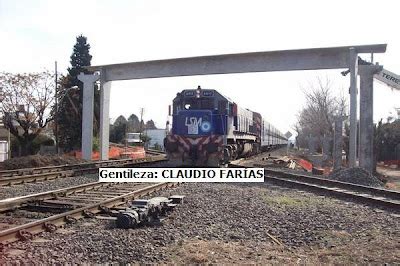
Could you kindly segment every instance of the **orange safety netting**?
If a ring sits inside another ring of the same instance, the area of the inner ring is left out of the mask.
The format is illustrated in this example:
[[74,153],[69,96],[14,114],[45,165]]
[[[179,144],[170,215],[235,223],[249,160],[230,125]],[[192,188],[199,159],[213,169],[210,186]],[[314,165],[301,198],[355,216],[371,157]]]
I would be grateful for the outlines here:
[[312,163],[306,160],[302,159],[298,159],[297,162],[301,167],[308,171],[312,171],[313,166]]
[[[144,148],[145,147],[119,147],[111,146],[109,150],[109,159],[128,158],[137,159],[144,158],[146,155]],[[77,158],[82,158],[82,153],[79,149],[78,151],[73,151],[69,153],[68,154]],[[99,160],[100,158],[100,153],[97,151],[93,151],[92,154],[92,160]]]

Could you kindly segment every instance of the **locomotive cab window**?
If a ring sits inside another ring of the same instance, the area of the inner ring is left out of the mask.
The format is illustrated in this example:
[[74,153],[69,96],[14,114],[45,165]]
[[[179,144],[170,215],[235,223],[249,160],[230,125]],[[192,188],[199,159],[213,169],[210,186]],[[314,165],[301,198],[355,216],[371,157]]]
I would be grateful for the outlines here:
[[219,100],[221,101],[218,101],[218,113],[221,114],[227,114],[227,101],[223,100]]
[[213,99],[207,99],[201,98],[203,99],[190,98],[188,98],[184,100],[183,107],[186,110],[209,110],[214,108],[214,103]]

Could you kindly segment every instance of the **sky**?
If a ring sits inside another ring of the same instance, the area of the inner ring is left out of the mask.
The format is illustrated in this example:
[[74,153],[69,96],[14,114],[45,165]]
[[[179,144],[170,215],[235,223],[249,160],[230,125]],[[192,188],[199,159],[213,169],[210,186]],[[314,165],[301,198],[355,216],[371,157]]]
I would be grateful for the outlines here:
[[[387,53],[374,55],[374,62],[378,62],[390,71],[400,74],[400,37],[397,33],[399,1],[340,1],[295,1],[261,1],[207,0],[197,1],[183,0],[155,1],[151,0],[101,1],[0,0],[0,72],[35,72],[54,69],[54,61],[58,62],[59,73],[66,73],[76,36],[83,34],[91,45],[92,65],[97,65],[196,56],[248,52],[387,43]],[[305,103],[304,94],[319,78],[331,80],[333,94],[348,97],[349,77],[343,77],[338,70],[328,70],[215,75],[120,81],[112,83],[110,115],[113,120],[120,115],[128,116],[132,113],[139,115],[140,108],[144,108],[144,120],[154,119],[157,127],[163,128],[168,118],[168,106],[178,92],[184,89],[195,89],[199,84],[202,88],[216,89],[242,106],[257,112],[283,132],[291,130],[299,112]],[[374,86],[374,120],[384,119],[400,105],[400,91],[395,91],[375,81]],[[366,54],[362,58],[369,60],[370,56]]]

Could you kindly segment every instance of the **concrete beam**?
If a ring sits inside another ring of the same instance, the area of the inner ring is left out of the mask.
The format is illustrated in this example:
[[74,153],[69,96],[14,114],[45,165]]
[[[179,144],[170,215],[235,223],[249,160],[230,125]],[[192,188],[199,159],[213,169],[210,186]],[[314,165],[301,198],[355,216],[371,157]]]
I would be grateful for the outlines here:
[[78,75],[78,79],[83,82],[83,99],[82,122],[82,158],[88,160],[92,160],[93,131],[93,126],[94,104],[94,84],[99,78],[99,74],[93,74],[93,75],[81,73]]
[[375,170],[374,159],[374,153],[373,149],[374,143],[374,135],[373,112],[373,82],[374,74],[379,73],[379,71],[382,71],[383,67],[378,65],[359,65],[360,81],[360,147],[359,162],[359,166],[371,173]]
[[350,64],[349,49],[352,48],[358,53],[383,53],[386,49],[386,44],[378,44],[376,45],[353,46],[291,50],[231,54],[207,56],[182,58],[117,64],[85,67],[91,71],[96,71],[105,70],[104,81],[168,77],[180,76],[201,75],[256,72],[326,69],[348,68]]
[[109,158],[109,128],[110,122],[109,118],[110,98],[111,82],[103,82],[105,81],[101,82],[100,93],[100,159],[103,160],[108,160]]
[[[165,77],[218,74],[258,72],[302,70],[347,68],[352,67],[354,61],[354,55],[349,54],[349,49],[352,48],[355,54],[360,53],[382,53],[386,51],[386,44],[378,44],[374,45],[353,46],[337,47],[261,52],[207,56],[149,61],[85,67],[92,72],[100,71],[103,88],[101,103],[101,158],[104,159],[108,157],[108,148],[109,100],[110,90],[108,82],[115,80],[122,80]],[[92,124],[93,116],[93,99],[88,96],[89,94],[93,96],[94,81],[99,78],[94,79],[89,79],[85,84],[87,99],[83,102],[84,116],[82,128],[82,150],[84,159],[91,159],[91,155],[93,128]],[[83,75],[81,80],[85,83]],[[353,76],[358,74],[353,71]],[[93,75],[84,75],[93,77]]]

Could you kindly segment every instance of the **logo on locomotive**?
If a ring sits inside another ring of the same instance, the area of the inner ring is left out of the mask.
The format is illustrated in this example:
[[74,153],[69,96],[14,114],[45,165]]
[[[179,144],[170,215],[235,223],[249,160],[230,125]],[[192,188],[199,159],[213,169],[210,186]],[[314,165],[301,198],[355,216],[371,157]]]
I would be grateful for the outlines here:
[[201,131],[201,132],[206,133],[211,131],[211,123],[205,119],[204,118],[204,121],[202,117],[186,117],[185,120],[185,125],[187,128],[187,133],[191,135],[195,135],[199,134],[199,127]]

